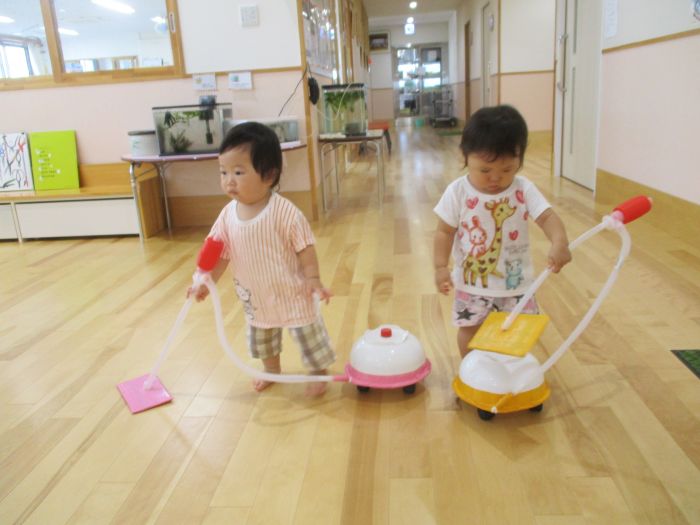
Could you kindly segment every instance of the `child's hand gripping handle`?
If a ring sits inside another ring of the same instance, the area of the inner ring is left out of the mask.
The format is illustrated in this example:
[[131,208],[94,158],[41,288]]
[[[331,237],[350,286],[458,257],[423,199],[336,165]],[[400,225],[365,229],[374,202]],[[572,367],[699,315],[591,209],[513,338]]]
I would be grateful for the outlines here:
[[613,216],[625,224],[629,223],[647,213],[652,208],[652,198],[641,195],[632,198],[614,208]]

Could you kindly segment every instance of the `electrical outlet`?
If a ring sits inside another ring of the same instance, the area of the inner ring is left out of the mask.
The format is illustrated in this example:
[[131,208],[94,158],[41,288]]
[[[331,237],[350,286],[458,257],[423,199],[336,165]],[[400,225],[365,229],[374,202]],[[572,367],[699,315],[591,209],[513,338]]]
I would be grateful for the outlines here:
[[257,5],[253,5],[249,6],[240,6],[240,21],[242,27],[251,27],[259,25],[259,14]]

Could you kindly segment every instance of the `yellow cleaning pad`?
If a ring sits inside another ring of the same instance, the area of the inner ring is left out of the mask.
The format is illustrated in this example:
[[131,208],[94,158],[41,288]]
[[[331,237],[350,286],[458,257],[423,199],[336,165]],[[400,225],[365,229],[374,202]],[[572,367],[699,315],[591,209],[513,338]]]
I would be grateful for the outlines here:
[[519,314],[508,330],[502,331],[501,327],[510,312],[491,312],[467,346],[471,349],[477,349],[496,352],[520,357],[529,352],[541,335],[549,320],[548,316],[541,314]]

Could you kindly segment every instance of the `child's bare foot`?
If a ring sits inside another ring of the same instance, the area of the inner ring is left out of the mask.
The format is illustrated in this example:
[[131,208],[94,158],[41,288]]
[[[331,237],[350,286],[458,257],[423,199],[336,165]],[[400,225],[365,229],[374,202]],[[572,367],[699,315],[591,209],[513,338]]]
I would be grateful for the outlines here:
[[324,394],[327,388],[327,382],[315,382],[313,383],[309,383],[306,389],[306,395],[310,397],[316,397],[320,396]]
[[[327,386],[327,382],[314,382],[308,384],[306,390],[306,395],[310,397],[317,397],[325,393]],[[325,375],[327,370],[321,370],[310,373],[313,375]]]
[[260,392],[264,390],[273,384],[273,382],[261,379],[253,379],[252,384],[254,390],[258,392]]
[[[252,382],[253,389],[258,392],[260,392],[271,386],[274,382],[258,378],[254,378]],[[268,373],[277,374],[281,373],[281,369],[277,368],[278,369],[265,369],[264,371]]]

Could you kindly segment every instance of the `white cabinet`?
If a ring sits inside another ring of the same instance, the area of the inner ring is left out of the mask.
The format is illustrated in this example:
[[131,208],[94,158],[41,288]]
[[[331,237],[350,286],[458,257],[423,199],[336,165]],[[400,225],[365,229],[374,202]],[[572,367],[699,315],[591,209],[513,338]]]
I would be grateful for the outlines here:
[[88,236],[99,236],[139,234],[136,204],[134,198],[109,198],[45,201],[31,201],[17,202],[15,205],[21,238],[42,238]]
[[18,238],[12,213],[11,204],[0,204],[0,239],[16,239]]

